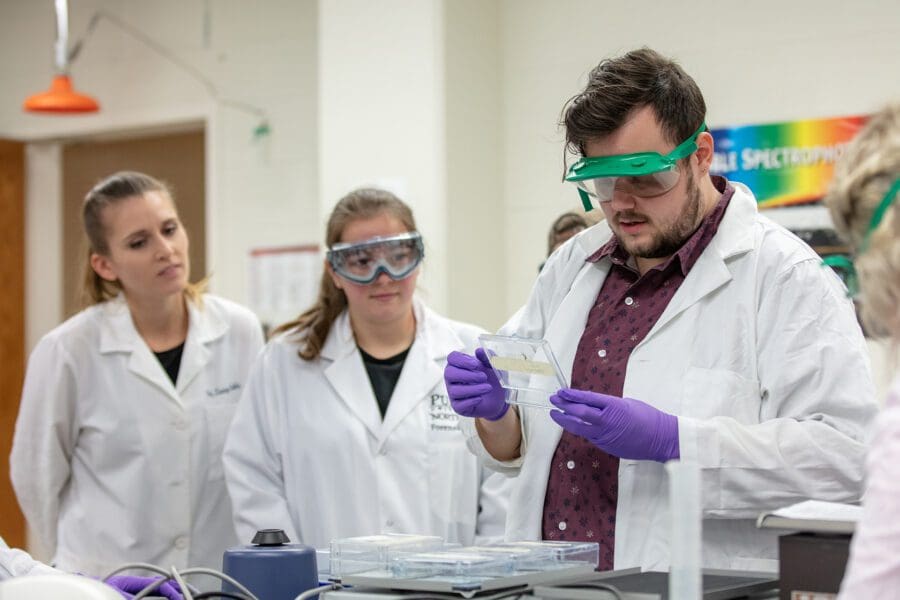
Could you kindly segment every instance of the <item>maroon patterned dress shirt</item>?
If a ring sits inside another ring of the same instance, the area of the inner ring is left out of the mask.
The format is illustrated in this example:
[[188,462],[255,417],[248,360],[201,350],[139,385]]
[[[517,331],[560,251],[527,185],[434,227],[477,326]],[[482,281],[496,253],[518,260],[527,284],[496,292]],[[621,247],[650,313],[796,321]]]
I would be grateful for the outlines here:
[[[612,265],[590,312],[574,358],[571,381],[572,387],[622,397],[627,364],[630,354],[649,332],[661,315],[694,264],[715,234],[734,191],[724,178],[713,177],[714,184],[722,194],[715,207],[674,256],[640,276],[631,258],[614,237],[586,260],[593,263],[608,258]],[[546,540],[599,542],[600,546],[599,570],[613,569],[619,459],[604,452],[582,437],[564,431],[552,459],[542,518],[542,536]]]

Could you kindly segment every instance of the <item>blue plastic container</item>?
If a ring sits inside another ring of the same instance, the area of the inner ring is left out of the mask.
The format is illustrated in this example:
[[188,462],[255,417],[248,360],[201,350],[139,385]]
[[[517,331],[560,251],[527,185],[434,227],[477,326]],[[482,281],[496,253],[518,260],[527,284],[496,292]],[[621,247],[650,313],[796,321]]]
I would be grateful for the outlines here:
[[[223,556],[223,572],[232,577],[245,586],[261,600],[293,600],[298,594],[319,586],[315,548],[298,544],[292,544],[282,529],[269,529],[259,531],[254,537],[251,545],[237,547],[226,550]],[[238,589],[226,582],[222,587],[223,591],[235,593]]]

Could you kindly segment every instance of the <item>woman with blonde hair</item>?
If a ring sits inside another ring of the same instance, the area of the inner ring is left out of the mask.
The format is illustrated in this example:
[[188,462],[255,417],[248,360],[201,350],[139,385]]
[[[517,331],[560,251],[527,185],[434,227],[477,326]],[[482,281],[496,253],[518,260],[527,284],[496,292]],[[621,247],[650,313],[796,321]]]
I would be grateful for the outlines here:
[[414,296],[424,245],[409,207],[388,191],[366,188],[348,193],[333,209],[326,228],[327,259],[316,303],[294,321],[280,327],[255,363],[226,443],[224,461],[238,535],[247,543],[258,529],[282,528],[292,541],[323,548],[336,538],[382,533],[432,534],[465,545],[485,536],[502,536],[505,522],[504,479],[488,474],[467,450],[441,376],[450,351],[474,347],[480,329],[439,316]]
[[83,202],[83,223],[90,247],[85,282],[90,306],[45,335],[36,346],[29,361],[11,455],[11,477],[20,505],[44,547],[54,552],[54,566],[67,571],[103,575],[124,562],[147,562],[167,567],[221,567],[222,552],[235,542],[221,460],[224,438],[249,367],[264,342],[258,320],[247,308],[203,292],[202,285],[189,283],[188,239],[166,184],[138,172],[119,172],[95,185]]
[[[870,334],[889,338],[895,357],[900,336],[900,211],[897,207],[900,202],[900,103],[894,103],[872,117],[846,150],[836,166],[834,179],[825,201],[831,213],[836,229],[848,242],[854,260],[837,264],[849,270],[848,287],[851,294],[858,294],[862,318]],[[885,406],[876,423],[874,436],[867,460],[867,488],[863,501],[863,513],[852,542],[850,559],[839,597],[849,600],[895,598],[900,594],[900,444],[900,377],[895,377],[885,400]]]

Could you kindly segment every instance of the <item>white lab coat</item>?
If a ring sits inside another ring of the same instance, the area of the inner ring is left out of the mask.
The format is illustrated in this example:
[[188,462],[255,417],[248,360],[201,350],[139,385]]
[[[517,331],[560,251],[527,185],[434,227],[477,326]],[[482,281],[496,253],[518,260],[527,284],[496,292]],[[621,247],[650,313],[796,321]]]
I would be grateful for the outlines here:
[[61,572],[32,558],[28,553],[18,549],[11,549],[0,536],[0,581],[15,577],[29,575],[43,575],[58,574]]
[[271,339],[253,368],[226,443],[224,462],[239,538],[247,544],[258,529],[283,528],[292,541],[326,549],[332,539],[380,533],[413,533],[439,535],[450,541],[471,544],[477,536],[502,538],[509,481],[502,475],[488,471],[469,453],[446,394],[442,373],[449,351],[474,349],[480,329],[446,319],[414,301],[417,331],[383,421],[345,310],[335,321],[318,360],[306,361],[298,357],[298,342],[288,334]]
[[236,542],[221,462],[225,435],[250,365],[264,343],[259,322],[249,310],[226,300],[206,294],[202,310],[189,301],[189,326],[176,387],[136,330],[123,297],[90,307],[51,331],[36,345],[29,362],[11,456],[11,477],[21,508],[45,547],[55,550],[54,565],[64,570],[101,576],[121,563],[139,561],[180,568],[199,566],[221,568],[222,550]]
[[[679,417],[680,459],[697,463],[702,474],[703,562],[708,567],[777,571],[776,534],[755,528],[757,514],[809,498],[851,503],[860,499],[865,430],[877,409],[863,337],[842,284],[806,244],[759,213],[748,188],[735,183],[736,190],[717,232],[649,334],[634,349],[628,363],[623,395],[641,400]],[[568,378],[587,317],[611,265],[608,258],[592,264],[584,261],[611,237],[609,227],[603,222],[574,237],[548,260],[525,306],[502,328],[504,333],[548,340]],[[620,460],[614,568],[665,569],[669,563],[669,521],[667,481],[661,462]],[[462,424],[472,450],[493,467],[516,476],[508,518],[508,539],[540,539],[544,500],[551,460],[563,430],[543,410],[522,410],[523,444],[521,458],[504,464],[489,458],[470,420]]]

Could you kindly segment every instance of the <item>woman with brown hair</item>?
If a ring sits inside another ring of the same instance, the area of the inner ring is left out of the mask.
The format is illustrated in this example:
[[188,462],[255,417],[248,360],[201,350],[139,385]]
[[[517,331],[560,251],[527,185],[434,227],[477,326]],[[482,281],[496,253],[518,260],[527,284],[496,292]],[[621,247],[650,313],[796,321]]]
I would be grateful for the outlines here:
[[239,536],[248,543],[256,529],[282,528],[292,541],[325,548],[334,538],[391,532],[439,535],[453,542],[472,543],[477,536],[502,536],[506,514],[502,479],[488,478],[476,458],[467,451],[456,417],[447,400],[442,374],[448,352],[475,346],[479,328],[447,319],[428,309],[414,294],[424,247],[409,207],[388,191],[360,188],[339,200],[326,226],[327,259],[316,304],[294,321],[279,328],[254,365],[226,444],[224,462]]
[[142,172],[119,172],[98,183],[84,198],[83,221],[90,247],[86,269],[87,308],[51,331],[36,346],[29,361],[11,456],[11,477],[22,509],[44,547],[55,552],[53,563],[61,570],[101,575],[126,562],[147,562],[169,567],[220,567],[223,550],[236,543],[220,459],[225,435],[249,367],[264,342],[258,320],[247,308],[202,292],[202,284],[189,283],[188,239],[167,186]]

